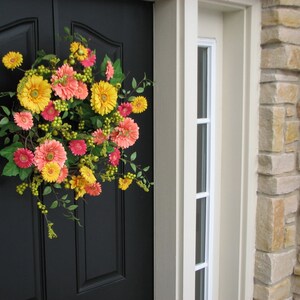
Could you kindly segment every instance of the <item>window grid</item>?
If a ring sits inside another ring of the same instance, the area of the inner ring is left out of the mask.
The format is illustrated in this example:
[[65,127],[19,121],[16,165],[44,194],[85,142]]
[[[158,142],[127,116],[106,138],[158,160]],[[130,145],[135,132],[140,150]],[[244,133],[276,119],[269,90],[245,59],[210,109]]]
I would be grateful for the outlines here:
[[[201,239],[200,243],[205,242],[204,253],[204,261],[198,261],[199,253],[196,253],[196,262],[195,267],[196,277],[196,283],[195,300],[211,300],[212,282],[211,266],[212,262],[210,260],[212,248],[212,217],[213,207],[212,176],[213,160],[214,155],[212,142],[213,138],[213,121],[211,113],[213,109],[214,91],[213,86],[215,51],[215,40],[200,39],[198,45],[198,59],[201,64],[199,68],[204,67],[201,72],[198,68],[198,77],[202,71],[201,77],[207,77],[198,79],[198,93],[201,93],[200,97],[198,96],[198,107],[197,130],[199,137],[200,126],[205,126],[206,133],[204,139],[200,141],[197,138],[197,151],[204,146],[206,152],[203,156],[202,152],[198,157],[197,162],[197,177],[201,176],[205,176],[205,189],[200,191],[198,189],[198,184],[199,178],[197,178],[197,191],[196,198],[197,204],[204,206],[198,202],[200,201],[205,201],[205,215],[197,213],[197,228],[199,231],[199,221],[205,226],[204,234],[205,234],[204,240],[200,232]],[[199,48],[203,50],[202,59],[207,61],[200,62],[201,57],[201,52],[199,52]],[[196,251],[200,251],[201,246],[198,247],[199,239],[196,243]],[[199,117],[199,105],[202,110]],[[199,103],[200,101],[204,101],[206,103]],[[199,232],[197,232],[198,240],[199,238]],[[205,165],[205,170],[203,170],[203,165]],[[202,160],[205,159],[205,162],[198,160]],[[198,167],[201,169],[199,173]]]

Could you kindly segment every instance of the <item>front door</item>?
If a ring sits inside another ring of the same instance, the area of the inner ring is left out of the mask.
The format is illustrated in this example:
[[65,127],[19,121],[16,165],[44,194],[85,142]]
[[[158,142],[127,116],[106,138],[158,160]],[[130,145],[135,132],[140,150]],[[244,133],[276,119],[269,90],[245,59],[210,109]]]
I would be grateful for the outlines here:
[[[153,213],[152,192],[146,193],[137,187],[133,187],[125,192],[120,192],[112,182],[104,186],[102,195],[88,199],[87,203],[80,202],[78,212],[83,228],[79,227],[71,221],[67,220],[56,210],[53,220],[57,227],[58,239],[49,240],[41,217],[38,212],[35,200],[28,194],[20,196],[15,192],[16,185],[20,183],[13,177],[0,177],[0,300],[71,300],[75,299],[90,300],[142,300],[153,299]],[[143,1],[101,0],[45,0],[41,1],[33,0],[0,1],[0,58],[9,51],[20,51],[24,57],[24,68],[28,69],[34,60],[38,49],[43,49],[49,53],[55,53],[60,57],[68,52],[67,45],[63,43],[64,27],[69,27],[72,32],[78,32],[90,40],[89,46],[97,51],[97,58],[107,53],[112,59],[121,58],[123,62],[123,70],[126,75],[142,79],[145,71],[148,77],[152,79],[152,3]],[[149,100],[147,112],[137,122],[140,126],[140,137],[133,151],[140,152],[139,163],[152,166],[152,93],[150,90],[147,96]],[[0,70],[0,91],[15,90],[17,82],[22,76],[22,71],[7,71],[1,63]],[[1,98],[2,103],[9,106],[10,98]],[[5,159],[0,159],[1,170]]]

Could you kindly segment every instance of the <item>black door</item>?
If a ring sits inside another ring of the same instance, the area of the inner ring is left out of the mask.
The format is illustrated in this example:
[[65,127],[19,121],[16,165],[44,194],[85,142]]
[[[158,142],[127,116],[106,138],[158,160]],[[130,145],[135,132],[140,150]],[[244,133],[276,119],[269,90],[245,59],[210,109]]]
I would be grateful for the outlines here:
[[[104,185],[102,194],[79,205],[78,213],[83,227],[79,227],[74,223],[65,219],[58,210],[52,218],[56,225],[59,239],[49,240],[42,219],[37,211],[36,202],[29,194],[21,197],[15,191],[16,185],[20,183],[13,177],[0,177],[0,300],[31,300],[36,299],[59,300],[79,299],[90,300],[142,300],[153,299],[153,213],[152,192],[146,193],[137,187],[133,187],[125,192],[120,192],[112,182]],[[90,39],[89,46],[97,49],[97,57],[101,57],[106,53],[113,59],[122,58],[124,73],[142,79],[145,71],[150,79],[152,75],[152,3],[143,1],[99,0],[42,0],[12,0],[0,2],[0,58],[9,51],[20,51],[24,57],[24,68],[29,68],[34,59],[38,48],[62,56],[69,51],[60,38],[64,35],[63,28],[66,26]],[[137,121],[140,126],[140,137],[134,149],[139,153],[139,163],[152,166],[152,90],[147,95],[149,100],[147,112]],[[15,90],[17,82],[22,76],[22,72],[6,70],[1,64],[0,69],[0,91]],[[9,106],[10,99],[1,98],[2,103]],[[5,163],[1,158],[0,167]]]

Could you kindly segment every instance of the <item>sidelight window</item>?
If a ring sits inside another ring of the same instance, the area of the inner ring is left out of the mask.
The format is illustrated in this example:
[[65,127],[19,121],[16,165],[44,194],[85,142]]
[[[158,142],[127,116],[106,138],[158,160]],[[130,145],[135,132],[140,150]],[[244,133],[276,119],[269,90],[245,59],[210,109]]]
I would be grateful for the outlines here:
[[215,86],[214,88],[215,66],[215,41],[208,39],[199,39],[198,44],[198,86],[197,131],[197,165],[196,210],[196,246],[195,269],[195,300],[211,300],[212,278],[212,230],[213,204],[213,169],[214,149],[213,144],[214,124],[213,113]]

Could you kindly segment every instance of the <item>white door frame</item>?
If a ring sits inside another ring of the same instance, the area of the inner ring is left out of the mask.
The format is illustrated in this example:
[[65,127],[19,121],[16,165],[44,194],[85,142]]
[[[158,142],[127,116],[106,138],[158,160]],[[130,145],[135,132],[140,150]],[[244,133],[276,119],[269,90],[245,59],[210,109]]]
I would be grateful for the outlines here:
[[[154,193],[154,300],[194,300],[195,272],[195,238],[194,231],[190,228],[195,228],[196,146],[196,137],[197,63],[197,37],[198,5],[197,0],[156,0],[154,7],[154,111],[154,176],[155,180]],[[247,3],[248,7],[243,8],[250,24],[246,24],[251,32],[248,38],[253,46],[245,59],[247,69],[245,74],[246,86],[243,110],[243,128],[245,135],[241,142],[242,160],[242,187],[243,205],[239,215],[241,222],[241,236],[238,262],[240,266],[239,283],[239,300],[252,299],[253,280],[255,225],[256,164],[257,126],[256,108],[258,100],[259,66],[257,41],[259,46],[260,0],[241,0],[231,1],[227,0],[223,3],[238,2],[240,4]],[[251,113],[252,118],[248,118]]]

